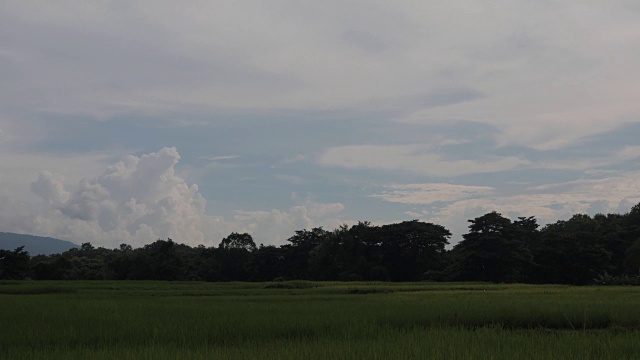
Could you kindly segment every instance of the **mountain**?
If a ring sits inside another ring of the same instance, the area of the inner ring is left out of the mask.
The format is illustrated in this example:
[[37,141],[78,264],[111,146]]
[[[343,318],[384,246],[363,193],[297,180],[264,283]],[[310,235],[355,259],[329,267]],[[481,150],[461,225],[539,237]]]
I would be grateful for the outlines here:
[[0,249],[9,250],[14,250],[18,247],[25,246],[24,250],[28,252],[31,256],[42,254],[47,255],[65,252],[66,251],[72,248],[79,248],[79,246],[71,242],[48,237],[44,237],[12,233],[0,232]]

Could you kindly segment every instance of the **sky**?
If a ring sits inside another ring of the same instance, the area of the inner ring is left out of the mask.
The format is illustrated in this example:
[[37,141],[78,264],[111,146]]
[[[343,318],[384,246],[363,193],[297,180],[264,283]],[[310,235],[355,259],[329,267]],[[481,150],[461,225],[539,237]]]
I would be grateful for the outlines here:
[[322,226],[327,230],[361,221],[383,224],[415,219],[443,225],[453,233],[450,243],[455,244],[467,230],[469,220],[495,210],[510,218],[534,215],[542,225],[568,219],[574,214],[627,213],[640,199],[640,1],[537,1],[353,1],[258,1],[44,1],[2,0],[0,10],[0,231],[26,233],[109,247],[125,243],[138,247],[166,237],[191,245],[216,246],[230,232],[250,232],[257,244],[282,245],[297,230]]

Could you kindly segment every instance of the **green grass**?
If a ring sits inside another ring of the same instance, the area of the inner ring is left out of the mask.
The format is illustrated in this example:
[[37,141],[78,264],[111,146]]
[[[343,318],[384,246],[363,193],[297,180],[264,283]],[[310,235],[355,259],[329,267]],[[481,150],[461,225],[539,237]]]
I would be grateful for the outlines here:
[[0,282],[0,359],[7,359],[177,359],[271,359],[294,358],[325,359],[401,359],[424,358],[475,359],[630,359],[640,358],[640,289],[632,287],[579,287],[512,285],[472,283],[355,283],[294,281],[290,282],[256,283],[101,282]]

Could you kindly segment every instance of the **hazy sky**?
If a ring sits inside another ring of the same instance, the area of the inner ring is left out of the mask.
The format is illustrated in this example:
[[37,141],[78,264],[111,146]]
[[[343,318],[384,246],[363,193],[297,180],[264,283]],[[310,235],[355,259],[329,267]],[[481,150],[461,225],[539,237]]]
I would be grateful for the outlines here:
[[320,226],[330,229],[364,219],[375,224],[417,219],[444,225],[454,233],[453,243],[467,230],[467,220],[495,210],[510,218],[535,215],[542,224],[567,218],[576,213],[625,213],[640,200],[640,1],[520,1],[278,1],[5,1],[0,2],[0,230],[50,236],[109,247],[124,243],[140,246],[166,236],[188,244],[216,245],[232,231],[252,233],[257,243],[282,244],[296,230]]

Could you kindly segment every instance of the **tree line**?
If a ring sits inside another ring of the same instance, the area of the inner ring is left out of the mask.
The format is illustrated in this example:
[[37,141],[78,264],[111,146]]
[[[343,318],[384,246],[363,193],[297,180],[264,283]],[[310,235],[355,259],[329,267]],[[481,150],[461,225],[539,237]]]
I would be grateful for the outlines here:
[[251,235],[244,233],[232,233],[223,239],[217,247],[191,246],[161,239],[137,249],[125,244],[116,249],[96,248],[88,242],[60,254],[31,256],[21,248],[0,251],[0,279],[65,280],[159,280],[202,281],[269,281],[303,279],[313,280],[370,281],[470,281],[581,284],[599,283],[610,284],[640,284],[640,203],[625,214],[574,215],[571,219],[550,224],[541,228],[534,217],[522,217],[512,220],[496,212],[491,212],[469,221],[469,228],[463,239],[450,250],[446,249],[452,234],[444,226],[415,220],[379,226],[364,221],[352,226],[343,225],[332,231],[318,228],[299,230],[282,246],[256,245]]

